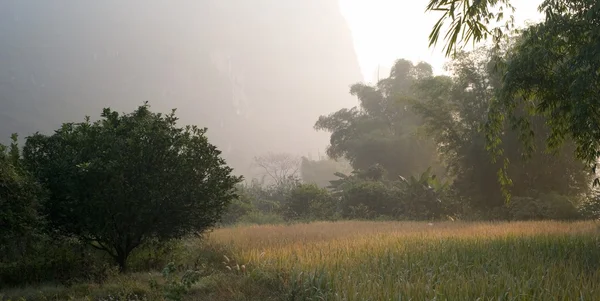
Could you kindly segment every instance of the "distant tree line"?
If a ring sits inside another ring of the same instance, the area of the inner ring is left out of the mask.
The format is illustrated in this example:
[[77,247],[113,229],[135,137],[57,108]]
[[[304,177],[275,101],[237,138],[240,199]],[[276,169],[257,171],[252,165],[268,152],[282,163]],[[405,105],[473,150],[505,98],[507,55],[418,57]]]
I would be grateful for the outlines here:
[[[294,177],[284,185],[262,185],[258,182],[244,186],[247,212],[255,217],[261,213],[252,205],[269,200],[272,205],[268,212],[271,221],[275,215],[281,220],[350,219],[438,220],[442,219],[501,220],[573,219],[598,217],[598,196],[591,186],[594,176],[586,167],[585,162],[573,155],[578,147],[570,138],[554,149],[547,149],[545,143],[551,132],[549,120],[543,116],[530,116],[520,123],[503,125],[501,136],[503,153],[497,158],[490,152],[488,126],[496,95],[503,89],[502,76],[496,67],[503,63],[505,52],[490,48],[482,48],[472,52],[457,54],[447,66],[450,75],[434,76],[429,65],[425,63],[414,64],[406,60],[397,60],[388,77],[371,86],[360,83],[352,86],[350,92],[359,99],[360,105],[350,109],[343,109],[318,119],[314,128],[331,132],[331,138],[327,153],[331,159],[322,162],[303,159],[300,165],[301,177]],[[348,172],[324,167],[336,160],[347,160],[354,171]],[[528,116],[526,105],[514,109],[519,116]],[[526,124],[535,132],[535,136],[526,136],[522,130]],[[506,186],[512,196],[507,203]],[[499,171],[506,173],[499,178]]]

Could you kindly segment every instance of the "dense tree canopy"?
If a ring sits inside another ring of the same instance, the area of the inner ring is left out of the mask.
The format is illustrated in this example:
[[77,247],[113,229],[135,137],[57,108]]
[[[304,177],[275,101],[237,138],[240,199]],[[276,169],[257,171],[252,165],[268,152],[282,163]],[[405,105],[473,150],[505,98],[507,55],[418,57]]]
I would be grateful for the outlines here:
[[[545,118],[550,130],[546,140],[547,146],[555,150],[570,138],[576,145],[575,154],[593,167],[594,172],[600,152],[600,105],[600,2],[593,0],[544,0],[538,9],[545,14],[545,19],[541,23],[530,26],[521,32],[517,42],[507,50],[505,63],[497,65],[503,73],[502,84],[490,111],[487,131],[489,135],[487,143],[494,155],[502,154],[501,135],[506,119],[521,130],[521,141],[525,144],[527,153],[532,153],[534,136],[539,134],[523,114],[517,113],[519,108],[526,107],[528,115],[539,115]],[[448,52],[456,47],[462,36],[464,42],[472,38],[476,42],[484,39],[489,31],[490,17],[502,18],[502,14],[490,14],[489,10],[496,5],[510,7],[510,0],[478,1],[473,2],[462,0],[431,0],[428,10],[440,9],[445,11],[438,24],[448,20],[461,26],[454,26],[446,37]],[[430,43],[435,43],[439,35],[439,29],[437,24],[430,35]],[[496,46],[500,44],[501,38],[507,36],[507,32],[494,31]],[[505,178],[506,173],[501,173],[502,183],[508,183]],[[462,15],[459,8],[463,8]],[[594,183],[599,183],[597,178]]]
[[[514,109],[526,102],[533,112],[546,118],[551,131],[547,141],[551,148],[559,147],[566,140],[573,139],[577,146],[575,153],[578,157],[595,166],[600,153],[600,2],[587,0],[581,1],[546,1],[541,7],[546,13],[546,20],[539,24],[531,26],[524,30],[517,43],[508,51],[503,82],[491,121],[496,134],[499,132],[499,125],[502,121],[499,116],[514,115]],[[529,124],[525,124],[524,133],[530,130]],[[521,118],[516,118],[516,122],[521,122]]]
[[[419,96],[414,108],[424,117],[427,131],[437,143],[457,189],[461,195],[467,197],[476,208],[480,209],[501,206],[503,201],[496,173],[501,166],[500,162],[492,163],[491,157],[486,148],[486,135],[484,128],[495,93],[501,88],[501,78],[494,68],[496,59],[493,51],[485,48],[473,53],[462,53],[455,58],[448,67],[453,76],[438,76],[423,80],[418,84]],[[504,155],[511,163],[508,173],[513,183],[512,194],[520,196],[534,196],[541,192],[553,192],[565,195],[576,195],[586,191],[590,180],[582,162],[572,156],[574,148],[573,142],[568,142],[557,152],[546,152],[544,145],[544,136],[550,133],[544,117],[539,116],[527,119],[538,134],[532,142],[533,152],[525,157],[526,147],[520,143],[520,132],[504,124],[502,137],[505,150]],[[515,111],[525,116],[522,107]]]
[[316,130],[324,130],[331,133],[330,144],[327,150],[327,154],[334,159],[343,157],[347,159],[355,170],[365,170],[374,165],[379,164],[384,167],[391,178],[399,175],[407,176],[420,173],[425,170],[435,162],[436,156],[434,144],[418,135],[418,129],[421,124],[421,120],[410,108],[410,99],[414,96],[413,85],[417,80],[433,75],[431,66],[425,63],[414,65],[410,62],[405,60],[398,60],[392,69],[389,77],[378,82],[376,86],[371,86],[360,83],[352,86],[350,90],[351,94],[358,97],[361,106],[350,109],[342,109],[327,116],[321,116],[315,124]]
[[73,235],[107,252],[125,269],[127,258],[131,251],[149,238],[166,239],[203,231],[215,224],[231,199],[235,197],[233,187],[240,179],[231,175],[231,170],[220,157],[220,151],[209,143],[205,135],[206,130],[191,126],[181,128],[176,126],[177,118],[173,113],[166,115],[151,112],[148,105],[143,105],[132,113],[123,115],[109,109],[104,109],[100,120],[91,123],[88,117],[85,122],[64,124],[51,136],[36,134],[28,138],[23,152],[26,164],[51,193],[44,205],[44,212],[52,229],[66,235]]

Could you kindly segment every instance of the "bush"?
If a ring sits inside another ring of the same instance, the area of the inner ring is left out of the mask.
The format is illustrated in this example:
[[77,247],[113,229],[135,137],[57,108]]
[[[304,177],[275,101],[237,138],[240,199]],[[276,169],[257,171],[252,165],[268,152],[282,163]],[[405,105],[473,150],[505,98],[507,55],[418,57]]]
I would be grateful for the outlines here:
[[314,184],[302,184],[292,190],[286,202],[286,209],[283,216],[288,219],[317,220],[329,220],[333,219],[337,211],[337,202],[327,190],[319,187]]
[[230,225],[235,223],[239,221],[241,217],[250,213],[255,210],[254,205],[246,198],[240,198],[233,200],[229,205],[226,212],[221,216],[221,223],[225,225]]
[[512,220],[541,220],[545,219],[566,220],[571,220],[579,218],[580,216],[577,209],[569,199],[568,197],[552,193],[548,194],[541,194],[534,197],[513,197],[508,208],[509,212],[509,218]]
[[283,216],[275,213],[266,213],[258,211],[253,211],[243,216],[239,219],[239,223],[244,224],[255,224],[259,225],[272,224],[281,224],[285,223]]
[[429,169],[417,177],[412,176],[408,179],[401,178],[399,182],[401,191],[402,205],[396,213],[401,217],[406,219],[423,220],[436,220],[446,216],[455,214],[456,206],[446,197],[449,190],[449,184],[439,182],[435,176],[431,174],[431,169]]
[[387,187],[384,182],[368,180],[358,180],[353,182],[345,190],[342,194],[342,216],[349,218],[357,218],[361,219],[368,218],[374,218],[383,215],[391,215],[397,207],[399,203],[398,192],[394,187]]
[[128,260],[128,264],[131,272],[149,271],[154,270],[159,270],[172,261],[181,261],[184,251],[184,245],[182,241],[175,239],[167,241],[161,241],[156,239],[152,239],[145,242],[133,251]]
[[188,270],[183,275],[179,276],[176,275],[176,267],[173,262],[169,262],[162,271],[162,275],[164,279],[164,284],[159,284],[159,282],[153,279],[150,282],[151,289],[161,291],[165,300],[182,301],[184,297],[189,291],[193,285],[200,281],[202,274],[196,270]]

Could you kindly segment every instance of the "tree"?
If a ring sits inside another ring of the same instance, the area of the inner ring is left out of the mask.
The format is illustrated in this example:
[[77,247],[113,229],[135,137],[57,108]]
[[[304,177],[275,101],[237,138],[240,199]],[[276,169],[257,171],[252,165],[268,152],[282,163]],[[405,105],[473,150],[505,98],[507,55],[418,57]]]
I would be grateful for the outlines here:
[[302,184],[292,190],[286,203],[286,209],[284,213],[285,217],[289,219],[309,219],[326,220],[334,218],[337,208],[337,204],[335,200],[331,195],[328,190],[319,187],[313,184]]
[[331,132],[330,145],[327,149],[327,155],[333,159],[344,158],[348,160],[353,168],[357,170],[365,170],[374,165],[379,164],[386,169],[390,177],[395,177],[399,175],[407,176],[420,173],[435,163],[437,154],[434,145],[428,140],[418,135],[418,130],[422,122],[419,117],[410,109],[410,99],[414,96],[413,85],[417,80],[432,75],[431,66],[425,63],[414,65],[408,60],[398,60],[392,69],[389,77],[378,82],[377,86],[371,86],[360,83],[353,85],[350,90],[351,94],[358,97],[361,106],[350,109],[342,109],[327,116],[320,116],[315,125],[315,129]]
[[14,256],[23,255],[27,237],[31,236],[41,224],[41,220],[38,211],[38,202],[42,195],[42,189],[22,167],[20,159],[19,149],[17,143],[17,135],[12,135],[12,143],[8,148],[0,143],[0,262],[1,262]]
[[439,11],[443,14],[433,27],[429,37],[430,46],[437,44],[441,31],[444,26],[446,21],[450,21],[450,25],[444,37],[446,44],[444,47],[446,57],[456,53],[460,44],[465,44],[471,40],[476,43],[486,39],[491,36],[497,46],[506,33],[514,28],[514,18],[511,14],[507,21],[500,26],[490,29],[492,23],[499,22],[504,19],[505,12],[514,13],[515,9],[511,4],[511,0],[492,0],[480,1],[458,0],[430,0],[425,11]]
[[[524,105],[529,109],[530,114],[544,117],[550,129],[546,142],[549,149],[557,149],[570,139],[576,144],[575,155],[591,166],[595,172],[600,151],[600,51],[600,2],[589,0],[565,0],[561,1],[545,1],[540,8],[546,12],[546,21],[526,28],[513,47],[508,50],[504,70],[503,84],[490,115],[489,130],[492,138],[489,143],[492,147],[500,148],[499,131],[506,118],[514,125],[520,125],[524,137],[523,142],[528,143],[536,132],[523,116],[515,114],[515,108]],[[595,184],[600,183],[596,178]]]
[[280,186],[293,179],[297,178],[297,174],[300,168],[300,158],[287,153],[268,153],[261,156],[254,157],[255,165],[262,169],[264,175],[268,177],[274,182],[276,186]]
[[206,130],[194,126],[178,127],[175,111],[167,115],[151,112],[148,105],[144,104],[131,113],[122,115],[108,108],[103,110],[100,120],[93,122],[87,117],[82,123],[66,123],[53,134],[48,136],[37,133],[27,138],[23,152],[26,165],[49,191],[49,196],[43,207],[51,228],[60,234],[74,236],[111,255],[119,265],[122,271],[126,270],[128,255],[140,244],[150,239],[165,239],[181,237],[191,233],[199,233],[214,225],[231,200],[235,198],[234,185],[242,179],[231,175],[232,169],[226,166],[217,148],[209,143],[205,135]]
[[[545,144],[551,149],[557,149],[570,137],[576,145],[575,155],[590,165],[595,173],[600,150],[600,105],[600,61],[598,51],[600,47],[600,2],[593,0],[544,0],[538,9],[545,13],[545,20],[538,24],[530,26],[523,31],[517,43],[507,51],[506,59],[500,66],[504,73],[503,84],[489,113],[489,121],[486,130],[489,134],[487,145],[496,156],[502,153],[500,134],[507,119],[514,126],[520,127],[525,145],[531,144],[535,133],[523,115],[518,115],[516,109],[525,104],[527,115],[539,115],[545,117],[550,131]],[[510,6],[509,0],[478,1],[472,2],[464,0],[431,0],[427,10],[441,9],[445,11],[438,24],[450,19],[455,25],[446,37],[448,50],[455,48],[460,32],[464,35],[466,41],[472,38],[475,43],[485,37],[492,17],[502,17],[501,13],[491,16],[488,9],[497,4]],[[430,43],[434,45],[439,35],[439,27],[436,23],[430,36]],[[508,33],[495,30],[496,44]],[[465,13],[457,16],[460,7]],[[533,148],[528,148],[527,152],[532,153]],[[597,178],[593,184],[600,184]]]
[[[439,76],[422,80],[418,85],[420,97],[414,108],[424,118],[426,131],[436,142],[453,181],[453,185],[461,195],[470,201],[470,205],[476,209],[487,211],[492,208],[503,206],[504,200],[497,178],[497,172],[502,166],[500,162],[492,162],[492,158],[486,148],[486,134],[484,130],[496,91],[502,88],[502,80],[500,75],[494,71],[495,59],[495,51],[485,48],[474,52],[458,54],[448,67],[453,76]],[[550,134],[545,118],[539,116],[527,119],[539,135],[532,140],[533,151],[526,157],[527,148],[520,143],[521,133],[507,124],[503,126],[501,138],[505,149],[503,156],[512,162],[508,171],[508,177],[513,180],[511,193],[521,197],[529,196],[534,197],[541,192],[554,192],[562,195],[575,196],[587,191],[590,179],[582,161],[571,155],[576,146],[569,140],[557,152],[546,152],[544,145],[544,135]],[[525,115],[524,107],[514,109],[518,114]]]
[[338,179],[330,181],[331,185],[329,187],[332,191],[332,196],[338,199],[342,216],[348,218],[373,218],[381,216],[386,216],[390,217],[396,214],[401,203],[401,191],[394,185],[399,181],[395,179],[390,180],[386,173],[386,170],[380,165],[376,164],[365,170],[357,171],[352,171],[350,175],[346,175],[342,173],[336,173]]

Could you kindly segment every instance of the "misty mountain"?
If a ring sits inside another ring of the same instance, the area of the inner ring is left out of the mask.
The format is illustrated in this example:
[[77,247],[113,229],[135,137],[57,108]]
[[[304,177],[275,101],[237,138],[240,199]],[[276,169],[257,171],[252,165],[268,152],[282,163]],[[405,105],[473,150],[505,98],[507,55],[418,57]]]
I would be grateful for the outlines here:
[[266,0],[244,1],[235,0],[139,1],[65,1],[8,0],[0,2],[0,141],[6,142],[11,132],[17,132],[24,136],[37,131],[48,133],[63,122],[80,121],[86,114],[96,118],[102,108],[107,107],[127,112],[146,101],[156,110],[167,112],[176,107],[182,123],[208,127],[209,138],[224,151],[224,155],[230,164],[241,172],[247,172],[252,156],[269,151],[284,151],[301,154],[323,150],[328,142],[328,134],[315,132],[312,127],[319,115],[355,105],[355,101],[348,93],[350,84],[362,80],[349,29],[339,10],[337,0]]

